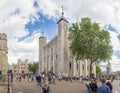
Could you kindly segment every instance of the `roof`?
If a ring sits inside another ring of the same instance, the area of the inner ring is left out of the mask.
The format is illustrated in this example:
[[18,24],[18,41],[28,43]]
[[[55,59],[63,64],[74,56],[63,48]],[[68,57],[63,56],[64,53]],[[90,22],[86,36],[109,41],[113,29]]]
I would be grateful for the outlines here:
[[58,20],[57,24],[62,20],[66,21],[68,24],[68,22],[63,16]]

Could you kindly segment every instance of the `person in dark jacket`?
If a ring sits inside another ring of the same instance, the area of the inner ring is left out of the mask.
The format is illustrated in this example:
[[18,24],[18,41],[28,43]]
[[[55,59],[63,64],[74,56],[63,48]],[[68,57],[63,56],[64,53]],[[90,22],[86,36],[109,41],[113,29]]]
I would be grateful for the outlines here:
[[91,92],[89,93],[97,93],[98,88],[97,83],[93,80],[95,79],[91,79],[91,83],[89,85]]
[[42,76],[38,75],[36,77],[37,86],[40,87],[41,85],[41,77]]
[[105,84],[108,86],[109,86],[111,93],[112,93],[113,86],[112,85],[109,81]]

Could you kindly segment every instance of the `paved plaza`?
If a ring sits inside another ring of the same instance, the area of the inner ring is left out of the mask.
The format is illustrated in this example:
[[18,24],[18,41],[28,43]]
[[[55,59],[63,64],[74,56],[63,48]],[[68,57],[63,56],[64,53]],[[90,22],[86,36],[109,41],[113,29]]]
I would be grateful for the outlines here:
[[[62,80],[61,82],[57,81],[56,84],[50,84],[50,93],[87,93],[85,83],[79,83],[78,81],[74,81],[71,83],[70,81],[66,81]],[[14,80],[13,84],[11,88],[12,88],[12,92],[10,93],[42,93],[42,89],[41,87],[37,87],[36,85],[36,81],[30,82],[29,82],[26,80],[22,79],[22,81],[20,82],[14,79]],[[120,81],[116,80],[112,83],[113,87],[113,93],[120,93],[120,85],[119,87]],[[7,87],[4,87],[0,86],[0,93],[7,93]],[[99,82],[99,84],[98,87],[100,84]]]
[[[86,93],[86,89],[85,84],[80,83],[77,81],[73,81],[72,83],[69,81],[64,81],[64,80],[60,82],[58,81],[57,80],[56,84],[50,84],[50,93]],[[17,93],[19,90],[19,92],[22,91],[24,93],[42,93],[42,88],[41,87],[37,87],[36,84],[35,80],[34,82],[28,82],[27,80],[23,80],[20,82],[15,80],[13,83],[12,89],[12,93]]]
[[[87,93],[85,83],[79,83],[79,82],[75,80],[71,83],[70,81],[66,81],[62,80],[61,82],[57,81],[56,84],[50,84],[50,93]],[[14,80],[14,82],[12,88],[12,93],[17,93],[18,91],[22,91],[24,93],[42,93],[42,91],[41,87],[37,87],[36,84],[35,80],[34,82],[29,82],[26,80],[22,79],[22,80],[21,82]],[[116,80],[112,83],[113,87],[113,93],[120,93],[119,89],[120,87],[119,88],[120,81]],[[99,83],[98,85],[99,87],[101,83]]]

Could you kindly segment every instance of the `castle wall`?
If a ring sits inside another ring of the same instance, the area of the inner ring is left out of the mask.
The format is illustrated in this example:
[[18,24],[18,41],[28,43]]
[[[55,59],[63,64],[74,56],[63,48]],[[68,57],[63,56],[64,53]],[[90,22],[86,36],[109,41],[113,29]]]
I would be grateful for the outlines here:
[[7,55],[8,51],[7,44],[7,35],[4,33],[0,33],[0,74],[7,74],[8,70],[8,60]]
[[28,73],[28,60],[23,61],[19,59],[17,63],[18,64],[12,64],[12,71],[15,75],[16,74]]

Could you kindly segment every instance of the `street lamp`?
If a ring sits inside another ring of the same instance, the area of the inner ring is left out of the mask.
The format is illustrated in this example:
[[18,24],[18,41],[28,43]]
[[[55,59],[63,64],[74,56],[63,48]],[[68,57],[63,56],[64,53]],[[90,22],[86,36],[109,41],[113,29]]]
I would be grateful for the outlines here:
[[10,83],[9,76],[9,72],[8,75],[8,92],[6,93],[10,93]]

